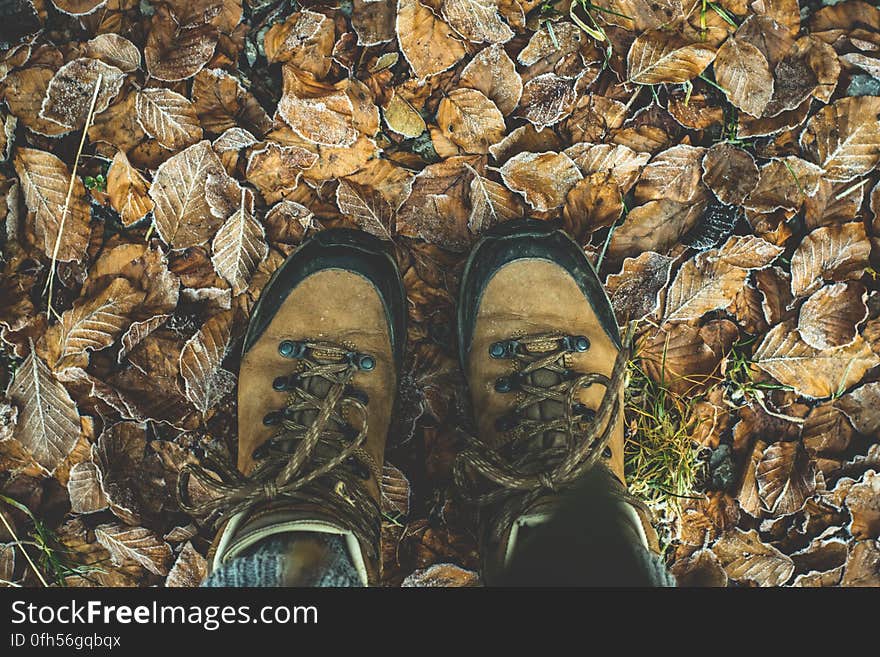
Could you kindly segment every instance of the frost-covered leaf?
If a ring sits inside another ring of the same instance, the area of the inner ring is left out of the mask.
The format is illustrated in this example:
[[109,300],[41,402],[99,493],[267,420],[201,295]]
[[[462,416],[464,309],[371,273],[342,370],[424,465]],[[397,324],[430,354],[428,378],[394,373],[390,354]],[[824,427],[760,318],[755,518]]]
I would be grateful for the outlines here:
[[19,417],[15,429],[14,436],[42,467],[51,473],[59,466],[75,446],[80,434],[80,418],[75,405],[68,392],[46,365],[33,350],[19,366],[6,394],[19,407]]
[[231,337],[233,315],[232,311],[223,311],[208,319],[198,332],[185,343],[180,355],[180,371],[184,381],[186,398],[199,410],[204,414],[225,395],[229,393],[234,385],[234,376],[220,366],[228,350]]
[[757,117],[761,116],[773,95],[774,79],[765,56],[757,47],[746,41],[730,38],[719,49],[714,64],[715,79],[724,90],[731,103],[748,114]]
[[510,158],[501,168],[501,174],[505,184],[512,190],[521,194],[532,208],[538,211],[546,211],[563,205],[568,191],[583,177],[578,167],[566,154],[549,152],[541,153],[525,152]]
[[866,294],[864,286],[854,282],[842,282],[823,287],[809,297],[800,309],[798,324],[798,330],[802,339],[809,345],[818,349],[827,349],[844,346],[852,342],[857,334],[857,325],[866,319],[868,312],[865,302]]
[[666,83],[684,83],[698,76],[715,58],[715,49],[699,42],[689,43],[684,37],[677,34],[658,30],[649,30],[638,36],[631,46],[627,59],[628,75],[629,80],[635,83],[648,85]]
[[382,476],[380,484],[383,513],[395,514],[404,517],[409,516],[411,499],[411,486],[406,476],[401,470],[387,462],[383,464]]
[[119,213],[121,222],[125,226],[130,226],[144,218],[153,208],[154,204],[148,193],[148,185],[144,178],[130,163],[124,151],[120,150],[115,155],[107,174],[107,192],[110,198],[111,207]]
[[341,213],[355,221],[363,230],[383,239],[391,240],[394,211],[391,205],[377,189],[342,180],[337,187],[336,195],[337,205]]
[[161,6],[153,16],[144,48],[144,54],[147,70],[152,77],[164,81],[178,81],[190,78],[197,74],[210,60],[217,44],[218,34],[217,28],[209,23],[197,23],[181,25],[171,11]]
[[767,447],[757,464],[756,475],[759,495],[767,510],[775,516],[790,515],[801,510],[809,497],[816,489],[816,475],[814,465],[799,441],[773,443]]
[[825,350],[817,350],[802,341],[792,325],[781,323],[773,327],[755,350],[754,363],[782,384],[790,386],[801,395],[816,398],[828,397],[838,393],[859,381],[866,372],[880,362],[862,338],[858,337],[848,346]]
[[775,548],[762,542],[757,531],[751,530],[747,532],[734,528],[723,535],[715,544],[712,549],[730,579],[746,583],[753,582],[759,586],[768,587],[780,586],[790,579],[794,571],[794,564],[790,558]]
[[111,33],[99,34],[99,35],[87,42],[85,51],[88,56],[102,61],[107,64],[114,66],[126,73],[134,72],[140,67],[141,56],[139,49],[129,40],[117,34]]
[[463,149],[466,153],[487,154],[489,147],[502,139],[505,131],[504,117],[494,103],[479,91],[472,89],[460,88],[454,90],[441,100],[437,113],[437,122],[445,136]]
[[193,105],[187,98],[168,89],[160,88],[142,89],[137,95],[136,106],[138,120],[145,133],[154,138],[164,147],[172,151],[178,151],[201,140],[203,133]]
[[499,110],[506,116],[513,112],[519,104],[523,89],[523,84],[514,64],[501,45],[496,44],[479,51],[461,72],[461,84],[481,92],[496,104]]
[[166,575],[172,560],[171,547],[150,530],[142,527],[131,527],[117,523],[108,523],[98,526],[95,530],[95,535],[99,543],[108,550],[114,565],[121,566],[131,563],[137,563],[153,573],[160,575]]
[[57,71],[49,83],[40,112],[42,118],[55,122],[69,129],[80,129],[84,127],[99,79],[100,83],[93,113],[98,114],[104,111],[118,94],[124,78],[124,73],[119,69],[96,59],[80,58],[67,63]]
[[70,471],[67,487],[73,513],[92,513],[107,508],[107,500],[102,487],[100,472],[95,464],[90,461],[84,461],[73,466]]
[[444,18],[456,32],[471,42],[503,43],[509,40],[514,36],[514,32],[502,19],[498,12],[498,0],[444,0],[442,5],[441,12]]
[[700,193],[702,168],[700,164],[706,149],[685,145],[678,145],[667,150],[653,158],[642,171],[636,186],[636,199],[640,202],[662,199],[683,203],[689,202]]
[[253,200],[249,203],[245,200],[249,190],[241,188],[240,204],[217,232],[212,242],[212,262],[216,270],[231,285],[234,296],[246,290],[250,279],[259,264],[266,256],[268,252],[264,230],[261,224],[256,221],[253,214]]
[[702,180],[722,203],[729,205],[740,205],[754,189],[759,179],[759,171],[754,158],[749,152],[726,143],[719,143],[707,150],[702,161]]
[[805,237],[794,253],[791,259],[791,290],[795,297],[808,295],[820,287],[823,280],[839,281],[859,278],[867,267],[871,249],[864,226],[860,221],[844,224],[818,228]]
[[442,72],[454,66],[466,53],[461,41],[455,37],[449,25],[435,14],[432,9],[417,0],[398,0],[397,7],[396,31],[401,51],[418,79],[422,79]]
[[480,582],[479,575],[475,572],[464,569],[454,564],[444,563],[438,563],[426,568],[415,571],[404,580],[401,586],[406,587],[472,587],[479,586]]
[[872,96],[842,98],[822,109],[810,119],[800,139],[800,143],[811,159],[823,168],[826,179],[832,181],[850,181],[871,171],[880,161],[880,97]]
[[207,560],[195,550],[190,541],[183,546],[165,581],[165,587],[185,587],[194,588],[200,586],[207,573]]

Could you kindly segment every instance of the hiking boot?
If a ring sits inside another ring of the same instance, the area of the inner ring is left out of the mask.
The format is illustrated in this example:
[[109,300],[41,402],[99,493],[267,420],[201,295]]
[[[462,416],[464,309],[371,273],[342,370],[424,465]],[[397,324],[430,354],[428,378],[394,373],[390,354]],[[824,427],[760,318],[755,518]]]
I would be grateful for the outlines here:
[[[548,520],[559,500],[592,467],[606,468],[613,476],[608,481],[626,498],[624,472],[623,389],[629,350],[623,349],[615,316],[603,287],[581,248],[565,234],[543,221],[519,220],[498,225],[477,243],[467,261],[463,275],[458,308],[458,333],[461,364],[469,385],[477,435],[471,447],[459,455],[455,470],[457,483],[466,498],[479,506],[484,581],[492,583],[511,559],[517,543],[531,528]],[[632,520],[640,537],[648,539],[643,527],[627,503],[625,512]]]
[[[210,565],[213,570],[269,537],[294,532],[333,534],[344,537],[350,556],[363,584],[377,583],[379,570],[380,482],[385,444],[395,399],[406,336],[405,292],[388,244],[361,231],[338,229],[321,231],[290,256],[270,279],[253,311],[245,338],[238,382],[238,468],[214,464],[220,482],[198,466],[184,470],[217,496],[192,511],[215,515],[221,525]],[[185,496],[187,477],[181,477],[181,498]]]

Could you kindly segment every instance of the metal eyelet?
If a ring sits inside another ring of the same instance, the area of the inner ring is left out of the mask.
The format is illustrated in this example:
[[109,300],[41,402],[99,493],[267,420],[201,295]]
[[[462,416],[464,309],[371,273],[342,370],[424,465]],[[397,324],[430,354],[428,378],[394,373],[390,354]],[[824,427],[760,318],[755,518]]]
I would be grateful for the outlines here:
[[580,353],[585,352],[591,347],[589,339],[585,336],[566,336],[562,338],[562,344],[563,348],[570,352],[575,352]]
[[346,361],[362,371],[371,371],[375,369],[376,361],[371,355],[351,351],[346,354]]
[[307,348],[305,344],[291,340],[284,340],[279,343],[278,350],[280,355],[286,358],[297,359],[304,356]]
[[603,451],[602,456],[605,458],[609,458],[609,460],[612,456],[612,450],[608,447],[606,446]]
[[282,391],[287,390],[288,386],[288,378],[282,376],[274,379],[272,385],[273,389],[277,391]]
[[515,382],[512,377],[505,376],[500,378],[496,379],[494,386],[495,391],[499,393],[508,393],[512,391],[515,385]]
[[266,426],[271,426],[277,424],[281,421],[281,414],[274,411],[266,414],[263,418],[263,424]]
[[492,343],[489,348],[489,354],[491,358],[495,359],[512,358],[517,352],[519,344],[518,340],[507,340]]

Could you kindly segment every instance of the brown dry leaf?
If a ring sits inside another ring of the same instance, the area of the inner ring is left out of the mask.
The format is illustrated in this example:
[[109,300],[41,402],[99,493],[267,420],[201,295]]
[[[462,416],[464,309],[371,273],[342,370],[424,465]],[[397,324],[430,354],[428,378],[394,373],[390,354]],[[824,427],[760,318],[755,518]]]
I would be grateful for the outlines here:
[[13,436],[50,475],[64,460],[75,446],[80,433],[80,418],[76,406],[67,391],[33,349],[25,360],[18,367],[7,391],[8,398],[18,406],[19,415]]
[[569,191],[583,176],[574,161],[564,153],[545,152],[541,153],[523,152],[509,159],[500,169],[502,179],[508,188],[523,195],[527,203],[535,210],[542,212],[562,206]]
[[767,60],[759,49],[747,41],[730,38],[719,49],[714,64],[715,79],[724,90],[729,101],[738,108],[755,117],[761,117],[773,94],[774,82]]
[[855,282],[843,282],[826,286],[813,293],[801,307],[798,322],[798,332],[805,343],[817,349],[827,349],[849,345],[857,336],[857,325],[866,319],[868,312],[866,302],[867,294],[863,285]]
[[779,209],[798,210],[808,197],[813,195],[817,192],[823,173],[821,168],[795,156],[789,156],[781,159],[774,159],[761,167],[757,185],[748,196],[744,203],[746,207],[763,213],[772,212]]
[[354,0],[352,13],[350,19],[354,30],[358,37],[358,46],[373,46],[390,41],[395,37],[395,30],[396,8],[393,3],[383,2],[374,2],[370,0]]
[[129,40],[117,34],[112,33],[100,34],[86,43],[85,55],[100,60],[105,63],[116,67],[126,73],[135,72],[140,67],[141,59],[140,50]]
[[504,116],[511,114],[519,104],[523,91],[523,84],[514,64],[501,45],[494,44],[478,52],[461,72],[460,82],[463,86],[478,90],[495,103]]
[[581,142],[600,142],[606,140],[611,132],[621,127],[626,117],[626,106],[621,102],[596,94],[583,94],[577,101],[571,115],[562,124],[563,131],[572,143]]
[[153,209],[154,205],[148,194],[148,184],[141,175],[130,163],[124,151],[119,150],[115,155],[107,174],[107,191],[111,205],[118,214],[123,225],[127,227],[141,220]]
[[390,130],[407,138],[417,137],[423,133],[427,127],[424,119],[407,100],[393,91],[391,97],[383,110],[383,115]]
[[187,98],[168,89],[160,88],[150,88],[139,91],[137,95],[136,106],[138,122],[147,135],[157,140],[161,146],[175,152],[194,144],[202,139],[203,133],[194,107]]
[[862,540],[852,545],[848,555],[840,585],[844,587],[880,587],[880,540]]
[[164,7],[160,7],[153,16],[144,48],[144,56],[147,70],[152,77],[164,81],[179,81],[193,77],[209,62],[214,53],[218,38],[218,29],[209,23],[180,24],[171,11]]
[[734,581],[746,583],[750,582],[765,587],[781,586],[789,580],[794,572],[794,564],[790,558],[772,546],[762,543],[757,531],[751,530],[747,532],[735,528],[724,533],[712,548],[728,576]]
[[52,0],[52,4],[60,11],[66,14],[74,16],[82,16],[90,14],[106,4],[108,0]]
[[638,36],[632,45],[627,57],[627,76],[630,82],[648,85],[655,84],[687,82],[701,74],[715,57],[715,50],[705,44],[689,42],[685,37],[678,33],[658,30],[648,30]]
[[399,209],[396,227],[399,234],[412,237],[417,237],[452,250],[464,251],[473,239],[467,227],[470,214],[470,184],[478,158],[474,156],[456,156],[426,167],[416,175],[412,185],[412,193]]
[[702,161],[702,181],[715,195],[721,202],[727,205],[740,205],[756,187],[759,179],[759,171],[754,158],[749,152],[726,143],[719,143],[707,150]]
[[862,96],[841,99],[817,112],[808,122],[800,138],[800,144],[810,158],[824,169],[824,175],[827,180],[845,182],[866,174],[876,167],[880,161],[880,97]]
[[801,510],[810,496],[816,491],[816,474],[814,464],[798,440],[790,442],[777,442],[767,447],[756,467],[756,477],[759,495],[766,509],[775,516],[791,515]]
[[272,121],[255,97],[243,87],[240,81],[222,69],[206,69],[200,71],[194,78],[192,86],[192,99],[202,127],[206,132],[220,134],[231,128],[242,127],[257,136],[262,136],[272,128]]
[[246,179],[258,188],[267,203],[273,203],[287,196],[296,189],[303,170],[315,165],[317,158],[315,154],[299,146],[284,146],[270,140],[264,148],[252,151],[246,169]]
[[792,325],[788,322],[777,325],[770,330],[755,351],[753,363],[780,382],[792,387],[797,393],[807,397],[818,398],[828,397],[857,383],[868,370],[880,362],[862,338],[858,337],[848,346],[825,350],[817,350],[802,341]]
[[666,287],[670,278],[672,259],[648,250],[635,258],[626,258],[619,273],[608,276],[605,282],[606,291],[609,296],[619,325],[623,326],[630,321],[640,321],[658,310],[660,303],[660,292]]
[[335,27],[333,21],[323,14],[306,9],[292,14],[283,22],[272,25],[266,33],[264,39],[264,47],[267,60],[271,63],[289,63],[301,70],[312,74],[317,78],[322,78],[327,75],[332,64],[332,52],[335,41]]
[[30,68],[12,71],[3,82],[3,95],[10,112],[17,117],[20,123],[35,133],[47,136],[57,136],[67,133],[70,129],[57,123],[42,118],[40,112],[49,82],[54,78],[54,70],[47,67],[30,67]]
[[11,543],[9,544],[0,544],[0,587],[4,587],[10,585],[9,583],[13,581],[16,563],[16,554],[17,546]]
[[[144,489],[137,486],[140,477],[145,474],[144,461],[146,442],[144,426],[133,422],[120,422],[105,429],[92,449],[92,458],[98,468],[101,484],[112,513],[129,525],[135,525],[141,523],[151,504],[156,501],[150,497],[162,493],[156,489],[155,482],[150,482],[150,489]],[[150,394],[150,390],[145,390],[140,394]]]
[[76,301],[71,309],[64,312],[59,322],[50,327],[44,338],[38,345],[38,349],[45,352],[47,362],[56,372],[73,367],[86,367],[89,361],[89,352],[98,351],[112,346],[116,340],[129,327],[131,313],[145,300],[146,294],[136,289],[124,278],[117,278],[104,290],[92,298],[82,297]]
[[730,264],[719,258],[713,251],[699,254],[693,259],[684,263],[669,288],[667,294],[664,315],[664,321],[677,321],[697,319],[708,312],[729,306],[745,283],[748,276],[748,270]]
[[649,331],[639,338],[637,352],[646,373],[655,381],[661,381],[672,390],[683,394],[705,383],[718,368],[723,357],[715,353],[710,345],[706,344],[699,330],[686,324],[665,324],[661,328]]
[[688,558],[676,561],[670,569],[670,573],[675,577],[678,587],[702,587],[725,588],[728,583],[728,577],[715,554],[710,549],[700,549]]
[[701,194],[701,161],[707,149],[682,144],[673,147],[652,158],[642,171],[635,189],[636,199],[641,203],[653,200],[663,199],[685,204]]
[[212,262],[216,271],[231,285],[233,295],[238,295],[247,289],[249,280],[261,261],[266,257],[268,250],[263,226],[255,219],[253,211],[253,196],[250,191],[242,187],[238,206],[217,232],[212,242]]
[[200,586],[207,574],[207,560],[195,550],[190,541],[186,541],[174,564],[168,573],[165,582],[165,587],[183,587],[194,588]]
[[742,510],[754,518],[761,518],[765,513],[763,504],[759,494],[756,473],[757,466],[768,444],[761,439],[755,441],[745,468],[735,499]]
[[71,468],[67,486],[72,513],[93,513],[107,508],[107,499],[102,486],[100,472],[95,464],[89,460],[76,464]]
[[180,372],[185,384],[185,395],[195,408],[204,414],[232,390],[235,380],[234,374],[220,367],[228,349],[232,333],[233,311],[223,311],[208,319],[195,335],[187,341],[180,353]]
[[577,97],[574,80],[551,73],[546,73],[535,77],[524,84],[520,103],[520,114],[539,130],[556,124],[571,114],[574,108]]
[[802,429],[801,437],[805,448],[813,455],[830,455],[843,453],[849,447],[854,432],[845,414],[829,403],[823,403],[813,408],[805,420]]
[[504,186],[480,175],[475,171],[471,181],[469,198],[471,205],[471,211],[468,218],[468,228],[475,234],[479,234],[502,222],[524,216],[524,208],[516,195]]
[[478,573],[464,569],[454,564],[446,563],[436,563],[427,568],[417,570],[403,580],[401,587],[475,587],[481,585]]
[[643,168],[649,162],[650,154],[637,152],[623,145],[597,144],[586,142],[579,142],[566,149],[565,153],[577,164],[584,176],[588,176],[594,173],[602,173],[615,182],[622,192],[626,193],[636,181]]
[[[85,189],[79,177],[75,179],[69,203],[66,203],[71,174],[66,165],[56,156],[45,151],[27,148],[18,148],[14,158],[14,165],[19,178],[27,207],[35,216],[35,231],[44,253],[52,258],[57,241],[58,243],[57,261],[78,261],[83,258],[90,235],[89,227],[91,212],[88,204],[85,200]],[[63,236],[58,237],[63,219]]]
[[57,123],[69,129],[80,129],[84,127],[95,92],[96,83],[101,80],[93,113],[98,114],[106,110],[119,93],[125,74],[117,68],[95,59],[79,58],[66,64],[58,70],[49,83],[40,112],[40,117]]
[[154,203],[154,217],[157,233],[168,245],[175,249],[184,248],[204,243],[214,234],[220,223],[210,211],[205,196],[205,187],[209,173],[219,175],[224,173],[222,164],[207,141],[201,141],[176,154],[167,160],[157,169],[149,194]]
[[498,0],[443,0],[441,12],[445,20],[456,32],[469,41],[477,43],[484,42],[498,44],[508,42],[514,35],[513,30],[502,19],[498,12]]
[[866,186],[864,182],[852,184],[846,183],[839,183],[835,184],[823,179],[820,183],[817,193],[813,196],[807,198],[804,207],[805,212],[804,217],[807,228],[811,230],[818,227],[840,223],[846,223],[858,216],[863,203]]
[[828,102],[833,94],[841,70],[837,55],[831,47],[814,36],[805,36],[794,43],[792,48],[778,64],[774,72],[776,81],[773,97],[765,109],[764,116],[771,117],[795,109],[812,96],[824,102]]
[[697,225],[706,206],[705,202],[680,203],[667,200],[655,200],[634,208],[627,214],[624,224],[614,231],[609,245],[608,254],[612,259],[619,260],[625,257],[635,256],[645,251],[664,253],[678,243],[681,238]]
[[756,0],[750,4],[753,10],[757,13],[773,20],[786,28],[791,36],[795,36],[800,31],[800,9],[798,0]]
[[821,286],[823,280],[841,281],[860,278],[867,267],[871,249],[864,226],[860,221],[819,228],[807,235],[795,251],[791,259],[791,289],[794,296],[799,297],[810,294]]
[[117,566],[122,566],[133,562],[158,575],[166,575],[172,560],[171,547],[150,530],[142,527],[130,527],[117,523],[108,523],[98,526],[95,530],[95,535],[98,542],[109,551],[113,564]]
[[411,486],[406,476],[401,470],[386,461],[383,466],[380,484],[382,508],[382,512],[386,514],[394,514],[401,517],[409,516],[411,501]]
[[417,78],[422,79],[441,73],[455,65],[465,54],[465,48],[461,41],[455,37],[450,26],[435,14],[431,8],[416,0],[397,0],[397,15],[395,27],[401,52]]
[[833,403],[849,418],[857,431],[866,435],[872,435],[880,431],[880,382],[871,382],[843,395]]
[[846,496],[845,503],[852,517],[852,522],[849,529],[855,540],[874,539],[880,538],[880,476],[873,470],[868,470],[859,481],[851,486]]
[[614,225],[623,213],[623,196],[617,184],[604,173],[595,173],[587,176],[576,183],[568,192],[563,210],[564,227],[576,239],[581,241],[598,228]]
[[489,147],[502,139],[506,129],[503,115],[493,102],[479,91],[466,88],[459,88],[452,91],[441,100],[437,113],[437,123],[444,135],[468,153],[487,154]]
[[336,191],[336,201],[340,212],[357,223],[361,229],[383,239],[391,240],[393,232],[394,209],[381,192],[371,187],[347,181],[341,179]]
[[285,66],[283,70],[284,74],[284,93],[278,105],[278,114],[293,130],[301,138],[314,144],[332,147],[349,147],[355,142],[359,134],[355,124],[355,108],[350,96],[335,85],[324,84],[308,79],[290,66]]

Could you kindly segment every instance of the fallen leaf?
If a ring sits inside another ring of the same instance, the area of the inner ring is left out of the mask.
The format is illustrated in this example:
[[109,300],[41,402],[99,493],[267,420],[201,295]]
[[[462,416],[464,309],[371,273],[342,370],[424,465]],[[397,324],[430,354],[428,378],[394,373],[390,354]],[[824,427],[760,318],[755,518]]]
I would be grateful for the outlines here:
[[480,585],[479,576],[476,572],[464,569],[454,564],[442,563],[435,563],[429,567],[415,571],[402,582],[401,587],[475,587]]
[[379,191],[368,186],[341,180],[336,191],[336,201],[341,213],[355,221],[361,229],[383,239],[392,240],[392,227],[394,216],[394,210],[389,202]]
[[184,25],[179,24],[172,12],[164,7],[159,7],[152,19],[144,48],[144,56],[147,70],[152,77],[164,81],[176,81],[185,80],[194,76],[209,62],[217,45],[218,29],[209,23],[199,23]]
[[93,513],[105,509],[107,505],[107,500],[102,487],[100,473],[95,464],[90,461],[85,461],[74,465],[71,469],[67,486],[71,504],[71,512],[76,513]]
[[200,586],[207,574],[208,561],[193,548],[192,543],[188,541],[184,545],[177,558],[167,575],[165,582],[165,587],[185,587],[194,588]]
[[246,90],[238,80],[227,72],[220,69],[205,69],[198,72],[193,80],[192,87],[192,100],[203,130],[209,133],[220,134],[231,128],[241,127],[258,136],[262,136],[272,128],[272,121],[263,108],[252,94]]
[[141,175],[130,163],[124,151],[119,150],[114,157],[107,174],[107,191],[111,205],[117,212],[123,225],[127,227],[143,219],[154,207],[153,201],[148,195],[148,184]]
[[704,252],[683,264],[667,292],[664,316],[664,321],[679,321],[699,318],[707,312],[729,306],[746,281],[748,274],[747,270],[727,263],[708,252]]
[[826,286],[813,293],[801,307],[798,322],[798,331],[803,341],[815,349],[826,349],[845,346],[851,343],[857,335],[857,326],[867,318],[868,310],[865,303],[866,293],[864,286],[854,282],[843,282]]
[[715,80],[723,88],[728,99],[731,103],[748,114],[760,118],[773,95],[774,81],[767,60],[759,49],[747,41],[730,38],[719,48],[714,64]]
[[850,526],[850,532],[856,540],[873,539],[880,538],[880,478],[874,470],[868,470],[859,481],[850,487],[845,500],[845,504],[852,517],[852,522]]
[[759,179],[759,170],[754,158],[749,152],[726,143],[721,143],[715,145],[706,151],[702,161],[702,181],[714,193],[718,200],[727,205],[740,205],[756,187]]
[[422,116],[403,98],[396,93],[392,93],[391,97],[383,111],[385,122],[392,131],[405,137],[412,138],[417,137],[425,131],[426,123]]
[[519,104],[523,89],[523,84],[514,64],[501,45],[495,44],[480,51],[473,58],[462,70],[460,80],[461,84],[467,87],[478,90],[495,103],[504,116],[511,114]]
[[332,85],[325,85],[306,79],[289,66],[284,66],[284,93],[278,105],[278,113],[297,135],[314,144],[335,147],[350,147],[358,138],[358,131],[354,124],[355,108],[350,97],[343,91]]
[[596,173],[601,173],[616,184],[623,193],[628,192],[649,160],[650,154],[637,152],[623,145],[597,144],[586,142],[579,142],[566,149],[565,153],[577,164],[584,176]]
[[17,117],[20,123],[35,133],[47,136],[57,136],[70,132],[70,128],[49,120],[42,118],[40,111],[49,83],[53,79],[55,72],[51,68],[35,66],[10,72],[3,82],[3,95],[10,112]]
[[639,35],[633,43],[627,57],[627,74],[629,81],[639,84],[649,85],[667,83],[684,83],[698,76],[715,58],[715,50],[700,43],[690,43],[679,34],[655,30],[648,30]]
[[800,138],[800,144],[810,158],[824,169],[824,175],[827,180],[846,182],[868,173],[880,163],[880,97],[862,96],[841,99],[817,112],[808,122]]
[[323,14],[306,9],[290,15],[285,21],[276,23],[269,28],[264,37],[264,49],[269,63],[290,63],[298,69],[310,73],[319,79],[326,76],[332,64],[331,54],[335,40],[335,27],[333,21]]
[[41,243],[40,247],[47,256],[54,257],[57,242],[57,261],[78,261],[82,259],[89,239],[90,208],[85,199],[85,189],[79,177],[74,179],[73,190],[68,203],[68,189],[70,185],[71,174],[66,165],[56,156],[45,151],[27,148],[18,148],[14,158],[15,169],[18,174],[27,207],[35,216],[35,232]]
[[880,428],[880,382],[870,382],[843,395],[834,402],[836,407],[840,409],[849,419],[856,430],[865,435],[874,435]]
[[634,258],[626,258],[619,273],[607,276],[605,286],[620,327],[630,321],[640,321],[658,310],[660,305],[660,293],[669,283],[672,259],[649,250]]
[[701,182],[701,162],[705,152],[704,148],[685,145],[677,145],[663,152],[651,159],[642,171],[636,186],[636,200],[640,202],[663,199],[681,203],[689,202],[700,194]]
[[756,477],[759,495],[767,510],[775,516],[791,515],[801,510],[810,496],[814,493],[816,486],[816,472],[811,460],[799,441],[777,442],[767,447],[756,466]]
[[471,205],[471,211],[468,218],[468,228],[475,234],[479,234],[500,223],[523,216],[524,210],[521,203],[514,193],[502,185],[481,175],[475,171],[471,180],[469,198]]
[[87,15],[106,5],[107,0],[52,0],[52,4],[60,11],[66,14],[74,16],[82,16]]
[[840,585],[844,587],[880,587],[880,540],[865,540],[856,542],[851,548],[846,563]]
[[841,281],[860,278],[868,264],[871,247],[866,235],[864,226],[860,221],[819,228],[807,235],[795,251],[791,259],[791,291],[795,297],[801,297],[812,293],[822,285],[823,280]]
[[488,148],[502,139],[505,131],[504,117],[495,104],[479,91],[472,89],[460,88],[454,90],[441,100],[437,113],[437,122],[446,137],[458,145],[467,153],[484,154],[488,153]]
[[86,43],[85,54],[117,68],[126,73],[133,73],[140,67],[141,61],[140,50],[129,40],[122,36],[112,33],[105,33],[97,36]]
[[723,534],[712,549],[730,579],[739,582],[752,583],[765,587],[781,586],[789,580],[794,572],[794,564],[790,558],[772,546],[762,543],[757,531],[753,530],[746,531],[735,528]]
[[814,407],[806,418],[802,428],[801,437],[805,448],[813,455],[830,455],[843,453],[847,450],[853,437],[853,429],[844,413],[830,403],[823,403]]
[[18,367],[6,393],[9,398],[19,407],[19,417],[13,434],[19,442],[48,473],[53,473],[75,446],[80,433],[80,418],[75,405],[68,392],[42,360],[32,351]]
[[204,243],[214,234],[220,223],[211,213],[205,197],[205,185],[209,174],[219,175],[224,173],[221,163],[207,141],[200,141],[166,160],[157,170],[148,194],[154,203],[154,219],[157,232],[164,242],[176,249],[188,247]]
[[772,212],[779,209],[798,210],[808,197],[813,195],[817,192],[823,172],[821,168],[797,157],[790,156],[782,159],[774,159],[761,167],[757,184],[746,199],[744,205],[748,208],[764,213]]
[[670,573],[674,576],[678,587],[702,587],[725,588],[728,583],[728,577],[715,553],[707,549],[702,549],[685,559],[676,561],[670,569]]
[[678,243],[680,239],[697,225],[706,206],[705,202],[680,203],[673,201],[662,199],[649,202],[631,209],[627,215],[623,224],[614,231],[609,245],[608,254],[615,260],[635,256],[645,251],[653,251],[663,254]]
[[267,203],[273,203],[287,196],[296,189],[302,172],[316,163],[317,159],[316,154],[297,146],[282,146],[271,140],[264,148],[252,151],[246,167],[246,177],[249,182],[256,186]]
[[557,124],[571,114],[574,108],[577,97],[574,80],[551,73],[546,73],[535,77],[524,84],[520,103],[520,114],[539,130]]
[[505,43],[514,36],[514,32],[502,19],[498,12],[498,0],[444,0],[442,4],[441,13],[449,25],[460,35],[471,42]]
[[411,501],[411,486],[406,476],[401,470],[387,462],[383,464],[382,477],[380,482],[381,498],[384,513],[396,514],[401,517],[409,516]]
[[868,370],[880,362],[860,336],[847,346],[826,350],[817,350],[802,341],[789,323],[782,323],[773,327],[756,349],[753,363],[784,385],[790,386],[801,395],[814,398],[828,397],[857,383]]
[[525,152],[511,158],[499,169],[504,182],[510,189],[523,195],[526,201],[535,211],[546,211],[562,206],[570,189],[583,177],[578,167],[566,154],[549,152],[541,153]]
[[397,0],[397,17],[395,27],[401,51],[417,78],[422,79],[438,74],[454,66],[466,53],[462,42],[453,35],[451,27],[434,13],[431,8],[416,0]]
[[187,98],[168,89],[160,88],[150,88],[139,91],[137,95],[136,108],[138,121],[146,134],[155,139],[165,148],[175,152],[201,141],[203,133],[194,107]]
[[158,575],[166,575],[172,559],[171,547],[148,529],[141,527],[130,527],[116,523],[108,523],[96,527],[95,534],[98,542],[108,550],[114,565],[121,566],[133,562]]
[[220,367],[228,350],[231,337],[233,315],[233,311],[223,311],[208,319],[195,335],[187,341],[180,353],[180,372],[185,384],[185,395],[195,408],[204,414],[224,396],[232,390],[235,380],[234,374]]
[[233,295],[238,295],[246,290],[250,279],[260,262],[266,257],[268,251],[263,226],[256,221],[253,212],[253,196],[250,194],[250,203],[245,199],[249,191],[241,187],[240,201],[239,205],[218,230],[212,242],[212,262],[216,270],[232,287]]
[[100,85],[94,107],[94,114],[104,112],[119,92],[124,78],[124,72],[97,59],[79,58],[66,64],[58,70],[49,82],[40,112],[42,118],[55,122],[69,129],[83,129],[91,107],[96,85],[100,79]]

